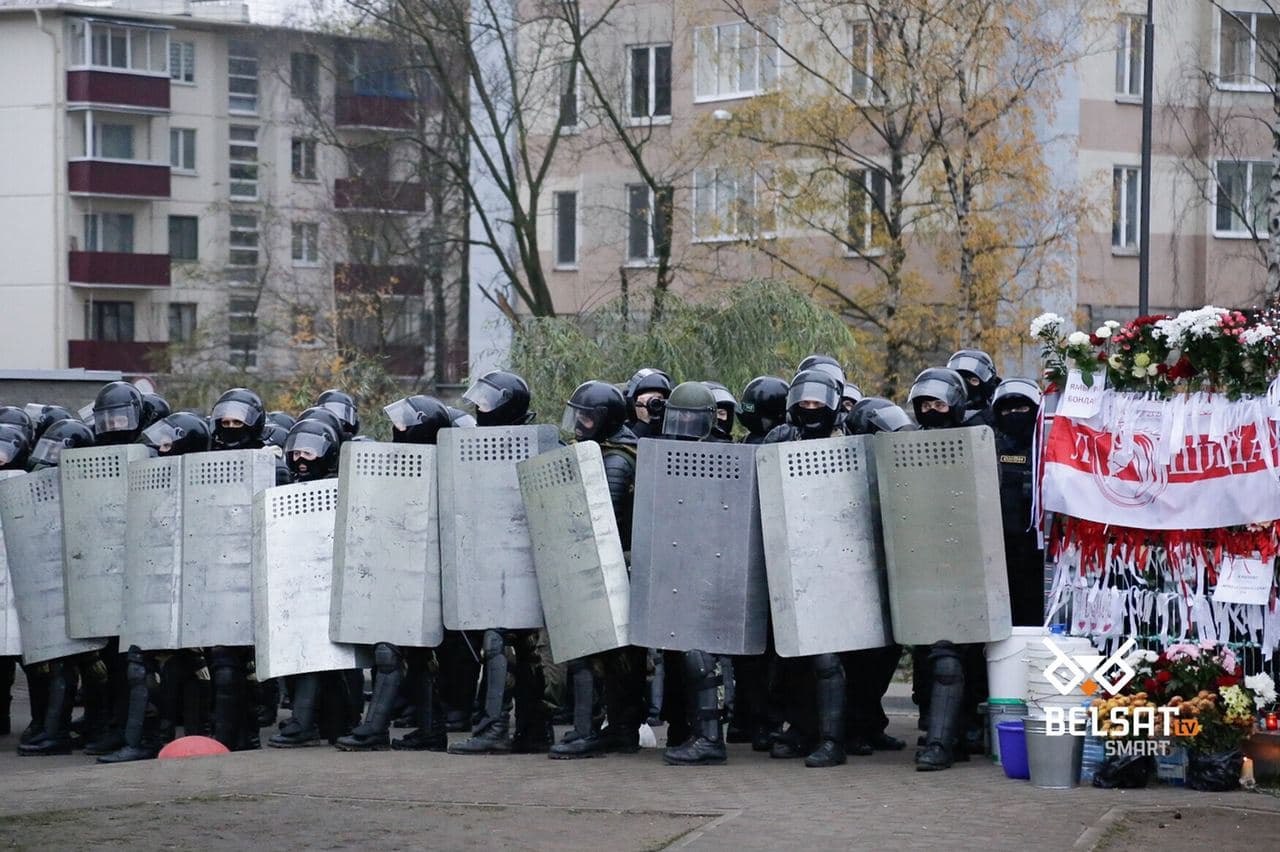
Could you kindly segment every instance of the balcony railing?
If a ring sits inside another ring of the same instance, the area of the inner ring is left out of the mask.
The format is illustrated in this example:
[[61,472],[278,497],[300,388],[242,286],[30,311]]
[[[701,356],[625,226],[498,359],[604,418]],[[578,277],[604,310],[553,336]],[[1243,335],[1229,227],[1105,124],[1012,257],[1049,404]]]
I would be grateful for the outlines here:
[[170,194],[170,165],[157,163],[91,159],[86,158],[69,161],[69,188],[71,193],[151,198],[168,198]]
[[160,342],[69,340],[68,345],[69,367],[104,370],[115,370],[132,375],[165,372],[168,368],[167,357],[168,343]]
[[334,264],[334,289],[339,294],[423,295],[425,282],[425,272],[421,267],[393,265]]
[[425,185],[415,182],[378,181],[359,179],[337,179],[335,183],[334,202],[336,208],[417,212],[425,210]]
[[113,71],[80,69],[67,71],[67,100],[71,103],[104,104],[136,108],[147,111],[168,111],[170,107],[170,80],[166,77]]
[[408,99],[371,95],[339,94],[335,100],[335,119],[338,126],[404,129],[413,127],[415,123],[415,101]]
[[69,256],[69,281],[74,284],[109,286],[165,287],[170,285],[170,259],[168,255],[109,252],[70,251]]

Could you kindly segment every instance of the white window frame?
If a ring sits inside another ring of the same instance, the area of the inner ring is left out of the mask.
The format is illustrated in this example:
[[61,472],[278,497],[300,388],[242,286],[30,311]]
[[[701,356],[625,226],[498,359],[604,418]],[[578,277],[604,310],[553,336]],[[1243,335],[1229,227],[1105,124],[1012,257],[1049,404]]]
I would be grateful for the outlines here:
[[[1215,70],[1214,79],[1216,87],[1221,90],[1247,92],[1271,92],[1270,86],[1259,81],[1257,47],[1258,19],[1265,17],[1276,17],[1267,12],[1226,10],[1218,9],[1214,19],[1214,44]],[[1230,20],[1231,14],[1243,20],[1248,19],[1250,38],[1250,57],[1247,75],[1254,81],[1242,83],[1225,82],[1222,64],[1222,28],[1225,20]]]
[[[1140,166],[1116,164],[1112,169],[1112,190],[1114,194],[1116,172],[1121,172],[1121,199],[1119,205],[1113,203],[1112,242],[1111,246],[1113,254],[1128,255],[1137,253],[1140,249],[1142,229],[1141,220],[1141,170]],[[1134,234],[1132,243],[1122,243],[1128,230],[1128,200],[1131,194],[1136,194],[1134,207],[1135,211]],[[1120,215],[1119,230],[1122,244],[1115,243],[1115,215]]]
[[[315,138],[294,136],[290,141],[290,163],[292,180],[300,182],[318,182],[317,157],[318,147]],[[294,149],[300,145],[304,153],[302,158],[304,167],[307,162],[306,151],[310,150],[310,175],[306,176],[300,173],[293,167]]]
[[[91,146],[89,154],[89,159],[113,162],[141,162],[137,155],[137,133],[134,125],[127,123],[98,121],[92,123]],[[101,152],[103,148],[103,130],[108,127],[117,128],[127,128],[129,132],[130,143],[129,144],[131,155],[125,158],[104,156]]]
[[[256,212],[238,212],[234,210],[230,213],[229,226],[229,239],[228,266],[233,267],[255,268],[259,265],[261,248],[260,218]],[[246,244],[236,245],[236,234],[253,234],[252,246]],[[253,254],[253,262],[237,262],[235,256],[236,252],[248,253],[251,250]]]
[[[648,44],[634,44],[626,46],[627,55],[626,88],[626,120],[629,125],[636,126],[662,125],[671,123],[674,91],[674,68],[670,68],[672,79],[670,83],[668,97],[668,113],[664,115],[654,115],[657,90],[656,59],[656,48],[667,47],[672,55],[668,63],[674,63],[674,48],[671,42],[657,42]],[[635,51],[646,50],[648,69],[648,89],[647,96],[649,108],[646,116],[633,115],[634,93],[632,85]]]
[[[870,104],[876,101],[876,93],[874,59],[874,31],[871,20],[866,19],[854,19],[849,22],[849,55],[850,59],[849,76],[849,92],[854,102],[860,104]],[[865,79],[865,92],[859,94],[854,76],[855,72],[854,51],[856,44],[855,32],[859,29],[865,29],[863,61],[860,70]]]
[[[1144,87],[1145,15],[1124,14],[1119,17],[1117,29],[1115,100],[1125,103],[1142,103]],[[1136,68],[1133,60],[1135,49],[1138,50]],[[1134,86],[1134,78],[1135,73],[1137,78],[1136,91],[1130,91]],[[1136,37],[1138,44],[1133,43]]]
[[769,239],[776,235],[777,210],[773,211],[774,228],[758,229],[760,216],[754,216],[753,228],[749,230],[740,230],[737,209],[731,210],[732,222],[730,231],[723,230],[726,224],[723,220],[719,223],[721,228],[720,232],[700,235],[698,227],[698,197],[707,191],[707,183],[699,183],[699,176],[711,173],[710,187],[715,195],[711,204],[713,210],[720,206],[718,195],[722,172],[730,173],[734,178],[734,201],[742,197],[741,193],[742,185],[749,179],[750,190],[749,209],[757,213],[761,211],[760,204],[762,184],[760,175],[754,170],[744,174],[741,169],[721,166],[710,166],[694,169],[691,206],[692,214],[692,242],[697,243],[739,242],[755,239]]
[[[1217,198],[1222,186],[1218,173],[1220,165],[1246,166],[1244,196],[1246,208],[1243,212],[1246,219],[1257,219],[1258,215],[1253,206],[1253,190],[1255,178],[1255,166],[1272,167],[1270,160],[1240,160],[1222,159],[1212,161],[1212,173],[1209,179],[1211,183],[1210,190],[1213,202],[1210,206],[1211,226],[1215,239],[1254,239],[1255,234],[1246,227],[1240,230],[1220,230],[1217,223],[1217,213],[1219,209]],[[1256,230],[1256,238],[1261,239],[1269,238],[1269,230],[1266,226],[1268,218],[1263,211],[1261,227]]]
[[[582,123],[582,100],[581,71],[580,67],[575,68],[572,60],[565,60],[557,66],[557,76],[556,91],[557,97],[556,120],[559,134],[572,135],[580,130]],[[567,76],[570,72],[572,68],[573,80],[574,120],[572,124],[563,123],[563,105],[565,97],[570,94],[564,91],[568,82]]]
[[[171,40],[169,45],[170,67],[169,71],[171,83],[175,85],[195,86],[195,43],[188,41],[175,41]],[[178,65],[174,65],[174,58],[178,59]]]
[[166,335],[168,343],[190,343],[194,341],[198,325],[199,308],[197,302],[168,302],[166,311],[167,319]]
[[295,222],[292,226],[291,255],[293,266],[298,267],[316,267],[320,265],[319,254],[319,224],[312,222]]
[[[90,69],[144,76],[169,77],[169,27],[142,26],[76,18],[72,18],[68,30],[72,46],[69,50],[68,64],[69,70]],[[94,62],[93,35],[95,30],[105,30],[108,34],[108,49],[107,65]],[[124,65],[111,65],[114,53],[110,36],[112,30],[124,31]],[[142,51],[143,57],[135,56],[135,37],[146,36],[146,48]],[[152,38],[162,40],[153,52],[151,48]],[[74,56],[76,47],[80,48],[80,56]],[[158,58],[159,62],[151,61]]]
[[[629,183],[624,185],[624,196],[623,205],[627,215],[626,266],[642,268],[654,265],[657,261],[654,233],[654,221],[657,209],[657,193],[647,183]],[[645,191],[647,198],[645,229],[646,237],[646,253],[644,257],[635,257],[631,255],[631,234],[630,229],[632,224],[631,197],[633,189],[640,189]],[[670,186],[661,187],[671,193],[674,200],[674,188]],[[667,222],[668,231],[673,230],[672,223]],[[674,214],[673,208],[669,216]]]
[[[869,167],[855,170],[849,177],[854,180],[854,174],[861,173],[865,201],[863,210],[864,222],[863,228],[864,232],[858,246],[851,245],[848,239],[842,241],[846,255],[852,257],[878,257],[885,253],[884,247],[875,245],[874,240],[876,233],[876,217],[882,215],[874,207],[874,178],[878,174],[883,182],[886,201],[888,197],[888,174],[884,169],[877,167]],[[845,234],[850,233],[847,220]],[[846,210],[846,217],[850,211]]]
[[[228,194],[231,201],[256,201],[259,197],[259,183],[261,178],[258,133],[260,128],[253,125],[230,125],[228,133]],[[238,166],[253,167],[254,175],[252,180],[233,177],[231,171]],[[247,185],[252,183],[253,195],[235,193],[237,185]],[[253,132],[253,140],[235,138],[236,130],[247,130]],[[252,158],[248,159],[244,154],[252,148]],[[237,153],[235,149],[245,149]]]
[[[553,192],[553,216],[552,220],[553,228],[552,241],[553,263],[555,270],[573,271],[578,269],[581,250],[581,195],[575,188],[570,190],[557,190]],[[560,204],[561,198],[566,195],[571,195],[574,199],[574,235],[573,256],[572,260],[561,260],[560,253],[561,214]]]
[[[231,365],[251,372],[256,370],[257,366],[260,338],[257,310],[231,310],[236,300],[249,301],[251,297],[237,294],[233,292],[228,299],[228,360]],[[232,330],[232,323],[236,320],[246,318],[252,321],[253,331],[239,334]],[[252,347],[236,348],[231,345],[232,337],[252,337]],[[237,353],[243,356],[238,362]]]
[[[228,42],[228,112],[233,115],[257,115],[261,95],[260,84],[260,60],[256,51],[249,43],[232,40]],[[232,92],[230,87],[233,80],[249,80],[254,80],[254,91],[252,95]],[[236,61],[253,62],[253,75],[233,72],[232,63]],[[252,97],[252,106],[236,105],[237,98],[246,102]]]
[[[694,52],[694,103],[708,103],[753,97],[770,90],[776,82],[781,64],[781,53],[774,41],[744,21],[734,21],[715,25],[694,28],[692,33]],[[755,49],[754,86],[746,89],[741,86],[740,71],[738,88],[729,91],[719,91],[719,74],[716,67],[724,49],[729,49],[736,53],[742,50],[742,40],[744,36],[753,40]],[[714,78],[716,89],[713,93],[704,93],[703,65],[708,66]],[[769,64],[761,60],[770,51],[774,53],[773,79],[766,83],[762,81],[763,73]],[[707,34],[711,35],[714,56],[706,60],[701,56]],[[727,39],[731,33],[734,40],[733,48],[722,48],[722,39]]]
[[[129,254],[136,253],[136,217],[131,213],[124,213],[104,211],[84,214],[84,251],[89,252],[103,252]],[[109,216],[128,221],[129,246],[125,248],[104,248],[104,218]]]
[[[313,100],[320,98],[321,80],[322,75],[319,58],[317,54],[305,51],[293,51],[290,55],[290,72],[289,89],[291,98],[297,100]],[[315,92],[308,94],[299,94],[296,86],[294,56],[308,57],[314,65],[315,79]]]
[[[171,127],[169,132],[170,138],[170,165],[172,173],[188,175],[195,175],[197,171],[196,165],[197,161],[196,130],[192,128],[185,128]],[[184,154],[188,152],[185,142],[188,138],[190,142],[190,150],[191,158],[190,163],[185,162]],[[176,149],[178,156],[175,163],[174,155]],[[175,149],[175,138],[178,144]]]

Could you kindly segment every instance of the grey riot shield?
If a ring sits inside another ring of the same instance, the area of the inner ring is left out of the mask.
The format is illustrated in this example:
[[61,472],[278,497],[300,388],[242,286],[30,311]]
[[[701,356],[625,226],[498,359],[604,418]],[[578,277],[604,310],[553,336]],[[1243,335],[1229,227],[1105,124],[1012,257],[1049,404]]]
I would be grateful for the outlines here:
[[882,647],[892,643],[875,471],[869,436],[857,436],[761,445],[757,451],[761,520],[775,643],[779,656],[790,657]]
[[334,528],[338,495],[338,481],[331,479],[269,488],[254,497],[253,605],[256,673],[259,680],[296,674],[363,667],[371,664],[370,654],[356,646],[329,641],[330,609],[332,594]]
[[120,634],[122,649],[134,645],[144,650],[176,649],[181,647],[182,492],[182,457],[161,457],[130,462],[129,471],[122,619]]
[[959,643],[997,642],[1011,635],[1011,621],[993,431],[987,426],[876,434],[874,444],[888,572],[890,605],[894,636],[900,643],[925,645],[944,640]]
[[639,443],[632,535],[631,644],[673,650],[700,650],[724,654],[759,654],[765,650],[769,606],[764,563],[754,456],[757,446],[645,439]]
[[183,457],[183,519],[184,531],[181,604],[181,647],[254,644],[252,599],[253,501],[255,494],[275,484],[275,458],[270,449],[193,453]]
[[[20,629],[13,586],[10,577],[2,530],[0,530],[0,656],[15,656],[21,654],[21,644]],[[0,480],[23,475],[21,470],[0,470]]]
[[61,474],[67,632],[71,638],[90,638],[118,635],[122,616],[128,469],[129,462],[149,457],[149,449],[140,445],[71,448],[61,455],[58,468]]
[[443,640],[441,598],[435,446],[393,443],[353,442],[344,446],[340,463],[334,547],[334,571],[329,633],[331,641],[362,644],[386,642],[413,647],[435,647]]
[[526,514],[517,479],[516,463],[557,447],[557,428],[543,425],[442,430],[438,437],[438,450],[443,617],[445,626],[453,630],[499,628],[517,629],[542,627],[543,620]]
[[582,442],[523,461],[517,465],[520,489],[526,509],[541,602],[553,658],[558,663],[627,645],[630,589],[625,560],[604,469],[599,443]]
[[102,648],[106,641],[70,639],[66,631],[60,475],[56,467],[0,481],[0,521],[3,525],[9,569],[20,625],[23,659],[29,665]]

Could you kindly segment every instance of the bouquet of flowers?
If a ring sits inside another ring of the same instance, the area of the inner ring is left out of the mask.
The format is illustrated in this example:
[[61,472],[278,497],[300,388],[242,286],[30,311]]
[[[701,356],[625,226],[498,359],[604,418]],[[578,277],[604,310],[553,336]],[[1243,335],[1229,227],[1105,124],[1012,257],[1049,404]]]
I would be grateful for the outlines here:
[[1185,744],[1192,753],[1218,753],[1236,750],[1252,731],[1256,720],[1255,695],[1244,682],[1243,670],[1231,648],[1212,643],[1170,645],[1163,653],[1140,651],[1129,661],[1137,673],[1127,689],[1132,694],[1143,693],[1161,705],[1176,708],[1176,716],[1182,720],[1196,720],[1199,724],[1196,733],[1185,738]]

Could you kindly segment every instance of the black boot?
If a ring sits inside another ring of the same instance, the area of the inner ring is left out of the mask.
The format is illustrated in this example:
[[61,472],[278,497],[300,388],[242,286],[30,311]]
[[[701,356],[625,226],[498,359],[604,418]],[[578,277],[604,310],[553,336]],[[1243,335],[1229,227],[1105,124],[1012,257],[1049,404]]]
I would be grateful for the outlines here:
[[846,760],[844,741],[845,732],[844,725],[846,691],[845,674],[839,657],[834,654],[823,654],[815,658],[819,744],[816,749],[805,758],[805,766],[812,768],[828,768],[844,764]]
[[111,753],[124,746],[123,730],[114,725],[114,706],[110,666],[100,655],[108,652],[104,650],[98,654],[80,658],[81,690],[84,694],[85,714],[85,739],[83,750],[86,755],[103,755]]
[[481,754],[508,753],[512,751],[512,744],[509,735],[509,716],[506,703],[508,692],[508,661],[506,656],[504,639],[500,631],[488,630],[483,635],[482,646],[485,686],[483,711],[471,737],[463,741],[449,745],[448,750],[449,754]]
[[685,669],[692,734],[683,744],[665,749],[663,756],[664,763],[671,765],[713,765],[726,763],[727,755],[721,732],[721,721],[717,687],[722,679],[714,673],[715,662],[711,655],[701,651],[690,651],[685,653]]
[[268,742],[269,746],[275,748],[291,748],[318,745],[322,742],[316,720],[317,699],[321,675],[317,673],[307,673],[298,676],[294,682],[292,717],[277,734],[273,735]]
[[12,689],[15,679],[18,658],[13,656],[0,657],[0,737],[11,733],[12,726],[11,715]]
[[26,744],[43,734],[49,686],[49,676],[44,666],[23,664],[22,668],[27,681],[30,704],[31,720],[19,737],[19,744]]
[[937,643],[930,654],[933,682],[929,704],[930,713],[925,748],[916,755],[916,768],[920,771],[935,771],[949,768],[963,751],[959,738],[965,688],[963,667],[955,646],[950,643]]
[[391,748],[397,750],[422,750],[443,752],[448,750],[448,742],[444,711],[439,699],[435,673],[428,669],[423,672],[420,684],[421,688],[418,701],[418,728],[404,737],[391,741]]
[[607,744],[594,725],[594,708],[596,688],[596,680],[590,658],[583,658],[568,663],[572,692],[573,728],[563,741],[551,746],[548,756],[553,759],[570,759],[596,757],[605,753]]
[[231,751],[239,748],[245,716],[244,708],[246,696],[246,675],[242,658],[235,649],[216,646],[211,653],[210,665],[214,696],[213,709],[213,727],[214,737]]
[[387,643],[376,643],[374,650],[376,677],[372,695],[364,720],[347,735],[338,737],[335,744],[338,749],[346,751],[362,751],[389,748],[390,744],[389,732],[392,712],[403,679],[402,656],[397,646]]
[[73,748],[69,732],[71,705],[76,690],[77,676],[75,664],[65,658],[49,662],[48,684],[43,731],[30,741],[18,746],[18,754],[22,756],[36,756],[70,754]]
[[124,730],[124,745],[116,751],[99,757],[97,762],[105,764],[134,761],[155,758],[155,751],[144,745],[144,727],[148,696],[148,668],[142,651],[136,645],[130,647],[127,655],[126,676],[129,689],[127,715]]
[[546,688],[545,675],[537,645],[537,632],[527,631],[518,636],[515,643],[516,659],[514,692],[515,726],[511,742],[512,753],[529,754],[547,753],[554,742],[554,734],[545,697]]

